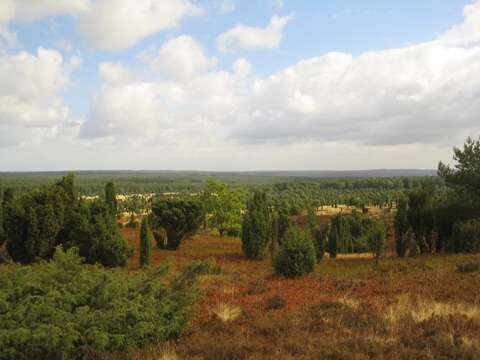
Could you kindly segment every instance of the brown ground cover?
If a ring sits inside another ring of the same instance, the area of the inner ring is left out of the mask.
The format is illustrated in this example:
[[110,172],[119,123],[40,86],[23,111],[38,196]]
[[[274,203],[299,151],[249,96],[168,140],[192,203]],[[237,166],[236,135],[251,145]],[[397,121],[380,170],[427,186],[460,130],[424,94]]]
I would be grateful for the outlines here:
[[[180,267],[196,259],[214,259],[218,270],[215,274],[202,276],[201,283],[204,295],[192,324],[178,341],[167,346],[161,345],[133,350],[126,354],[116,354],[116,358],[187,359],[366,359],[372,358],[413,359],[480,359],[480,272],[459,273],[455,265],[469,261],[480,261],[479,255],[439,255],[402,259],[386,258],[375,268],[369,254],[341,256],[334,260],[326,256],[312,274],[298,279],[287,279],[274,276],[270,258],[260,262],[247,261],[242,254],[240,239],[203,234],[198,234],[185,240],[176,252],[154,249],[152,256],[152,267],[169,261],[172,267]],[[134,247],[138,249],[138,229],[123,229],[124,234]],[[137,254],[130,259],[129,271],[139,271]]]

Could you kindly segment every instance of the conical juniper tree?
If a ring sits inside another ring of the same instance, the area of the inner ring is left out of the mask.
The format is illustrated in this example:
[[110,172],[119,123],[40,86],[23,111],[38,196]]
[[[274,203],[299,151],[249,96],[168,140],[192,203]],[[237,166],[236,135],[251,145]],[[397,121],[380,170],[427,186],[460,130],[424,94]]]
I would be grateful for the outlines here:
[[269,227],[269,213],[267,200],[265,192],[261,191],[256,191],[253,196],[249,201],[247,205],[247,210],[242,223],[242,248],[244,253],[248,259],[257,260],[263,259],[265,255],[265,250],[268,243]]
[[151,253],[151,235],[148,223],[148,220],[145,216],[142,220],[140,230],[140,256],[139,258],[141,267],[147,267],[150,265]]

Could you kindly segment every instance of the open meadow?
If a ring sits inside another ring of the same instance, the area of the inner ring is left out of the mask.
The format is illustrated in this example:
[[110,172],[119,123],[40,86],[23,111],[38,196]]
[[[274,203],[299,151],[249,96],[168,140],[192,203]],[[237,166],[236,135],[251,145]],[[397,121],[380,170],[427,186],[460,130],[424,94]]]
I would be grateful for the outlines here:
[[[152,263],[154,267],[167,262],[177,268],[197,259],[214,259],[215,273],[200,277],[204,296],[196,310],[194,319],[180,339],[167,345],[148,347],[114,355],[110,358],[141,359],[337,359],[479,359],[480,353],[480,272],[464,273],[458,271],[457,265],[473,261],[480,262],[480,255],[429,255],[403,259],[383,258],[378,266],[374,266],[371,254],[340,255],[335,259],[324,258],[316,267],[314,272],[298,279],[289,279],[276,276],[272,270],[271,260],[257,261],[246,260],[242,252],[240,239],[200,233],[184,241],[175,253],[165,250],[153,249]],[[139,240],[137,229],[124,229],[123,233],[137,248]],[[129,272],[138,272],[138,256],[133,256],[128,265]]]

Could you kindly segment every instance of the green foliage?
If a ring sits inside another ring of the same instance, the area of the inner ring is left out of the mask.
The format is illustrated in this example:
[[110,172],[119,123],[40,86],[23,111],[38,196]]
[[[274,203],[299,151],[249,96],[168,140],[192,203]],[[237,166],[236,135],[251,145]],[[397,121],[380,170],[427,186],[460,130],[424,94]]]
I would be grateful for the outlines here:
[[257,260],[263,259],[265,255],[265,251],[269,238],[269,213],[266,195],[264,192],[256,191],[250,200],[247,205],[247,210],[242,223],[242,248],[244,253],[248,259]]
[[337,257],[338,243],[338,232],[336,228],[337,227],[333,227],[329,233],[328,242],[328,250],[330,258],[334,259]]
[[468,137],[465,142],[462,149],[454,147],[453,149],[454,153],[453,160],[456,162],[453,168],[440,162],[438,168],[438,175],[445,180],[446,184],[456,190],[456,191],[461,197],[463,201],[472,201],[476,202],[480,201],[480,138],[477,140]]
[[107,266],[122,266],[126,264],[128,253],[126,241],[119,234],[114,215],[103,201],[98,200],[90,202],[81,201],[75,188],[73,175],[69,175],[53,185],[30,191],[15,199],[7,201],[4,210],[4,226],[8,238],[7,249],[14,262],[30,263],[38,259],[50,259],[57,245],[65,245],[65,247],[79,247],[81,256],[89,263],[99,262]]
[[106,184],[105,189],[105,201],[109,209],[111,210],[112,214],[116,215],[118,210],[118,206],[116,197],[116,193],[114,183],[110,182]]
[[428,253],[434,251],[434,245],[432,239],[435,224],[433,203],[435,194],[435,189],[430,187],[426,187],[411,191],[408,195],[408,208],[406,212],[408,222],[415,236],[415,240],[422,253]]
[[315,248],[310,233],[301,231],[295,227],[291,227],[287,232],[279,252],[274,261],[275,272],[286,277],[298,277],[310,272],[314,271],[316,262],[317,262]]
[[371,219],[366,216],[362,216],[359,212],[354,211],[350,214],[339,214],[333,217],[330,225],[331,231],[336,230],[337,234],[337,253],[360,253],[368,250],[368,246],[366,242],[366,235],[371,225]]
[[86,353],[122,351],[132,347],[139,347],[176,338],[180,335],[190,319],[197,294],[194,284],[194,276],[182,274],[173,278],[171,282],[164,281],[165,268],[153,273],[143,273],[137,276],[131,276],[119,271],[106,271],[96,267],[87,267],[82,264],[74,249],[64,252],[58,248],[51,262],[43,262],[29,266],[19,266],[0,274],[0,359],[58,359],[83,358]]
[[151,240],[151,235],[148,222],[148,220],[145,216],[142,220],[140,230],[140,254],[139,258],[141,267],[147,267],[150,265],[151,253],[152,252],[151,247],[152,247]]
[[152,202],[152,223],[157,234],[160,228],[165,229],[167,237],[166,248],[169,250],[176,250],[185,236],[196,232],[201,224],[202,218],[202,210],[198,202],[194,199],[182,198],[171,198],[161,197]]
[[407,213],[407,208],[408,204],[406,199],[402,196],[397,203],[397,212],[395,216],[394,222],[395,228],[395,238],[396,252],[398,257],[405,257],[407,243],[406,234],[409,228],[409,225]]
[[453,230],[453,234],[449,243],[449,248],[456,252],[480,252],[480,219],[473,219],[469,220],[455,223]]
[[126,241],[120,234],[114,217],[109,206],[104,202],[100,200],[96,200],[88,203],[82,203],[78,211],[73,213],[70,225],[70,231],[63,242],[67,248],[74,247],[78,247],[81,255],[87,263],[93,264],[98,262],[105,266],[113,267],[126,265],[129,253],[128,245]]
[[204,207],[204,213],[212,227],[217,228],[221,237],[229,229],[239,228],[241,221],[241,213],[244,206],[244,193],[239,189],[233,189],[228,185],[217,180],[209,179],[201,195],[201,201]]
[[317,262],[319,262],[323,259],[325,251],[326,244],[328,237],[329,230],[328,226],[324,226],[322,227],[316,228],[313,233],[313,239],[315,247],[316,253]]
[[369,249],[374,255],[375,263],[378,264],[382,253],[384,251],[385,245],[386,232],[386,228],[385,224],[376,221],[369,231],[367,236]]
[[26,194],[15,200],[10,201],[5,208],[5,215],[4,226],[8,237],[7,248],[13,260],[25,263],[32,262],[37,258],[46,259],[50,258],[52,255],[65,218],[66,195],[62,188],[58,186],[52,186],[50,187],[44,187]]

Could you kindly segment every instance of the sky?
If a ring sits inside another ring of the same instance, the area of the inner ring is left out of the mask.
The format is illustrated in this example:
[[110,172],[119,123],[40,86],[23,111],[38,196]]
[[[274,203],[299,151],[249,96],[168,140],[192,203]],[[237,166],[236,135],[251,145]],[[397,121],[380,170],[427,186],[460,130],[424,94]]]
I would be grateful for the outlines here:
[[0,171],[147,169],[241,171],[254,170],[342,170],[392,168],[436,168],[439,161],[450,162],[453,147],[461,145],[467,136],[478,137],[480,133],[480,0],[404,0],[400,1],[354,0],[0,0]]

